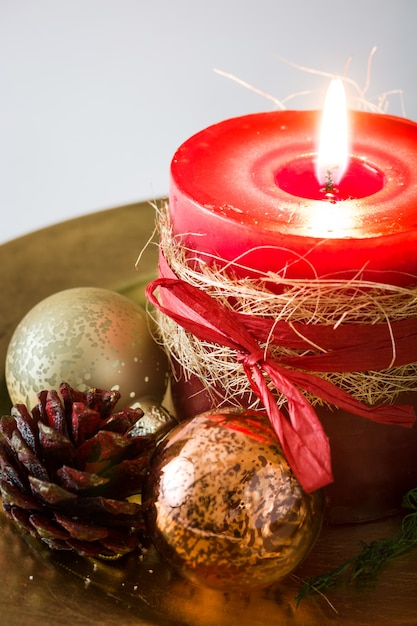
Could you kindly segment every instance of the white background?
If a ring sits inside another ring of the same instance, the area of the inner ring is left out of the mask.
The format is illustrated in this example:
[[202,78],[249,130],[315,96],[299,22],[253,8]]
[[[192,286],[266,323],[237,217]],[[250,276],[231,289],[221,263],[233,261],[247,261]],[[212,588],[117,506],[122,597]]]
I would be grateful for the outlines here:
[[[55,222],[118,205],[159,197],[167,193],[169,164],[174,150],[194,132],[227,117],[274,108],[273,102],[213,72],[214,67],[230,73],[281,100],[294,93],[307,91],[287,103],[288,108],[320,108],[328,78],[300,70],[283,60],[330,73],[342,74],[350,57],[348,75],[363,87],[366,81],[366,68],[372,47],[377,45],[367,97],[371,100],[388,91],[403,90],[406,116],[417,121],[417,0],[0,0],[0,243]],[[400,98],[394,94],[389,100],[389,112],[401,116]]]

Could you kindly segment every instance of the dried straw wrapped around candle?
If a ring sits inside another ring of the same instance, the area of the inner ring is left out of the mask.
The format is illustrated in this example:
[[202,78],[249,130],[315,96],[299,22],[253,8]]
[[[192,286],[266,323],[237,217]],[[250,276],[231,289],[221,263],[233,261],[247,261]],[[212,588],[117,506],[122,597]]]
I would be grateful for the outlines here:
[[[367,405],[393,404],[401,393],[417,389],[417,352],[414,333],[417,329],[417,287],[408,288],[358,279],[346,280],[325,279],[287,280],[280,275],[267,273],[256,278],[239,278],[233,275],[233,264],[217,263],[207,264],[182,246],[178,238],[172,235],[166,206],[157,212],[161,253],[175,276],[183,281],[200,289],[222,303],[227,308],[254,318],[268,319],[272,321],[270,337],[260,344],[260,349],[269,351],[277,359],[323,354],[329,351],[303,335],[304,347],[297,349],[272,342],[273,328],[284,322],[290,325],[296,335],[299,328],[319,327],[334,330],[350,327],[352,334],[367,325],[366,334],[372,336],[372,326],[385,325],[389,341],[389,359],[380,359],[381,366],[369,370],[335,371],[314,371],[315,375],[334,384]],[[199,339],[165,314],[156,312],[160,340],[171,358],[178,362],[185,378],[198,377],[216,405],[240,406],[241,398],[251,393],[250,383],[233,349]],[[312,405],[327,404],[323,398],[306,391],[306,396]],[[409,329],[400,341],[395,335],[395,325],[400,322]],[[356,343],[357,359],[366,364],[365,356]],[[276,392],[277,404],[285,404],[285,397]],[[253,408],[259,407],[259,398],[253,397]]]

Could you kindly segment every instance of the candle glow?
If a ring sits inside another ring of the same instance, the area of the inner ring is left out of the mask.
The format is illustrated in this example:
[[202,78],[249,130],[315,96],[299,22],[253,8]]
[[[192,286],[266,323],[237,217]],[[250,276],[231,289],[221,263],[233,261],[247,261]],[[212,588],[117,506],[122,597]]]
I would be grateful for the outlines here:
[[345,88],[344,90],[343,82],[339,79],[334,79],[331,82],[327,92],[323,111],[316,169],[316,175],[320,185],[325,186],[326,190],[330,190],[340,182],[348,166],[348,121]]

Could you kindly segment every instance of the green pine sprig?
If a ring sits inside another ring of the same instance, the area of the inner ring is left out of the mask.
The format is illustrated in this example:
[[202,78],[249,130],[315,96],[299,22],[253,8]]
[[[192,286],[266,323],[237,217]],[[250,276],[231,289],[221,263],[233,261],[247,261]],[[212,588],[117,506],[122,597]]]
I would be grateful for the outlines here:
[[320,575],[309,578],[302,585],[296,597],[297,607],[303,599],[314,593],[322,593],[334,587],[343,580],[349,583],[365,582],[375,577],[384,564],[388,561],[408,551],[417,546],[417,487],[405,494],[401,506],[412,511],[404,516],[400,529],[391,538],[384,538],[367,543],[363,542],[361,551],[356,555],[331,571]]

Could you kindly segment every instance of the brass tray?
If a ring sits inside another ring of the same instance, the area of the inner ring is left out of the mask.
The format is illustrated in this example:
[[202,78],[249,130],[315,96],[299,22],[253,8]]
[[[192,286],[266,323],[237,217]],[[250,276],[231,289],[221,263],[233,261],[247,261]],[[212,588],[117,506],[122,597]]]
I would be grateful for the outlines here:
[[[296,609],[295,598],[303,578],[328,571],[359,551],[362,543],[393,534],[402,520],[395,518],[359,525],[325,527],[315,548],[303,565],[291,577],[268,589],[250,594],[232,594],[193,587],[171,572],[152,549],[141,563],[134,555],[117,562],[101,562],[66,554],[54,553],[26,539],[0,513],[0,622],[8,626],[60,625],[71,626],[94,624],[110,625],[254,626],[268,624],[288,626],[369,625],[417,626],[417,552],[411,552],[388,563],[375,581],[358,587],[343,584],[321,596],[317,595],[307,598]],[[0,408],[3,414],[9,412],[10,406],[4,379],[5,352],[13,330],[25,313],[42,298],[61,289],[85,285],[101,286],[121,291],[139,302],[143,300],[143,286],[155,275],[157,252],[155,244],[148,246],[141,260],[138,273],[134,266],[138,254],[152,233],[154,222],[154,210],[150,204],[141,203],[92,214],[47,228],[0,246],[0,390]]]

